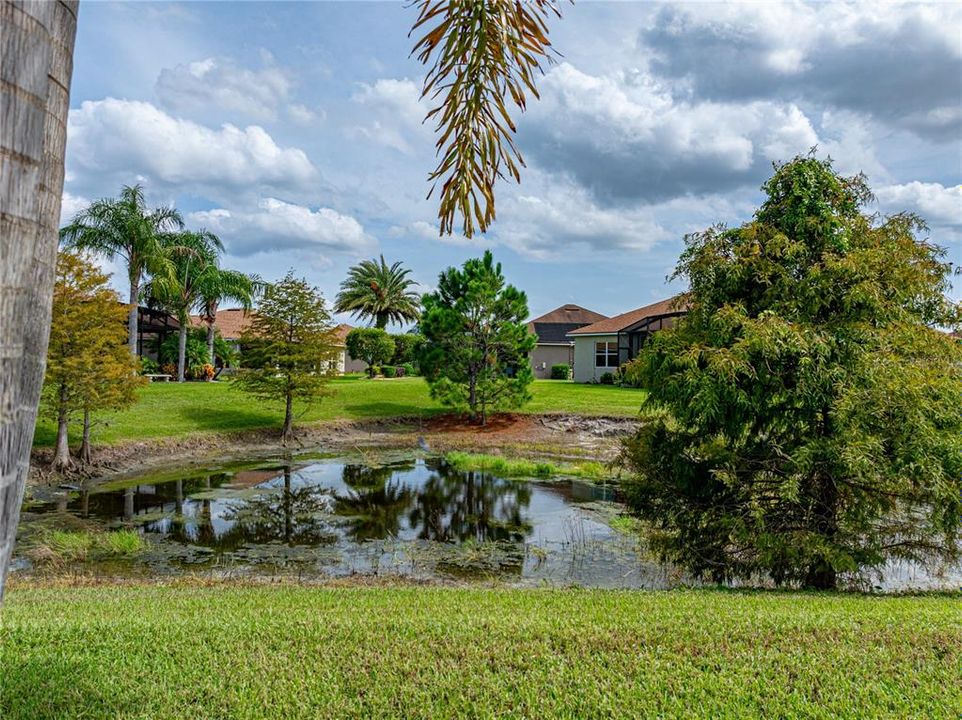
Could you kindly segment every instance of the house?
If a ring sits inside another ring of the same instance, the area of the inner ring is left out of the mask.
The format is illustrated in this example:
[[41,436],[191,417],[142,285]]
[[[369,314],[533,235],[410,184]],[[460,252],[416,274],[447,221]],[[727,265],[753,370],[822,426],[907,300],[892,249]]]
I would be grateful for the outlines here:
[[[250,327],[255,315],[254,311],[247,311],[241,308],[218,310],[214,321],[214,326],[220,333],[222,338],[238,349],[241,335]],[[346,349],[346,335],[354,328],[347,324],[340,324],[335,329],[338,351],[335,362],[335,368],[340,373],[348,373],[363,372],[367,366],[361,361],[352,359]],[[206,329],[206,322],[201,316],[195,315],[191,317],[193,326]]]
[[137,352],[138,356],[155,360],[157,359],[157,350],[170,334],[179,333],[180,325],[176,318],[165,311],[144,306],[138,306],[138,323]]
[[344,323],[340,323],[335,330],[337,337],[339,350],[336,362],[336,368],[339,373],[359,373],[364,372],[367,368],[367,363],[353,358],[349,354],[346,347],[346,338],[349,332],[354,329],[351,325]]
[[569,331],[566,337],[574,343],[573,377],[576,382],[587,383],[599,381],[603,374],[617,370],[621,365],[634,358],[643,344],[652,333],[671,326],[677,318],[685,314],[687,306],[682,296],[677,296]]
[[605,319],[605,316],[573,304],[566,304],[530,321],[528,325],[529,330],[538,337],[537,345],[529,356],[533,372],[536,378],[550,378],[551,366],[559,364],[574,365],[574,343],[566,336],[569,332]]

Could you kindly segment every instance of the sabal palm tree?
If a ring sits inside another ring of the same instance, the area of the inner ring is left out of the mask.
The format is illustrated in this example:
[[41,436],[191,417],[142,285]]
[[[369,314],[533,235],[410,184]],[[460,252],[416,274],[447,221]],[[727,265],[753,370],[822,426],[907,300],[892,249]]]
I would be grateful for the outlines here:
[[410,270],[403,268],[400,261],[388,266],[382,254],[379,260],[365,260],[349,269],[348,276],[340,285],[340,290],[335,300],[334,312],[349,312],[355,317],[372,319],[377,328],[384,329],[389,322],[399,323],[418,320],[420,312],[419,294],[409,288],[419,284],[408,278]]
[[170,248],[162,241],[165,233],[184,226],[179,211],[170,207],[147,208],[142,185],[123,186],[120,198],[106,198],[95,201],[75,216],[71,222],[60,230],[61,243],[69,247],[89,250],[109,260],[119,257],[126,262],[130,287],[128,325],[128,344],[132,355],[137,356],[138,322],[138,307],[142,281],[146,275],[161,279],[170,277],[173,267],[169,253]]
[[185,380],[186,340],[191,321],[190,312],[200,301],[202,288],[211,283],[210,278],[220,272],[217,262],[219,252],[223,250],[223,244],[217,236],[207,230],[167,233],[161,236],[160,241],[168,255],[174,271],[171,275],[155,275],[144,287],[143,295],[150,304],[159,305],[176,317],[180,326],[179,333],[177,378],[180,383]]
[[252,308],[254,300],[261,290],[264,284],[257,275],[250,275],[234,270],[218,268],[204,275],[198,289],[198,309],[207,329],[206,341],[208,346],[209,362],[213,365],[215,358],[214,346],[215,340],[215,330],[214,325],[218,308],[222,302],[229,301],[239,303],[244,310],[248,311]]

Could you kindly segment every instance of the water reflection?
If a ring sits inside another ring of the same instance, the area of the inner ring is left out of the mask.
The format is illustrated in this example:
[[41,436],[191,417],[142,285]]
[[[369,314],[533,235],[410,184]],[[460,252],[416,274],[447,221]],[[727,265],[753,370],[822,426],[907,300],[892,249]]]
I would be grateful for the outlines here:
[[[319,562],[319,545],[341,572],[376,571],[387,561],[402,564],[416,574],[428,567],[452,574],[472,574],[478,567],[512,574],[560,572],[564,562],[578,565],[574,572],[622,578],[638,557],[622,554],[604,564],[589,562],[591,543],[608,543],[611,553],[619,536],[598,518],[579,511],[579,503],[609,499],[607,490],[577,483],[544,484],[502,479],[486,473],[456,471],[439,458],[379,464],[323,462],[301,465],[286,464],[207,473],[175,479],[81,492],[67,503],[67,512],[101,521],[105,527],[134,526],[150,536],[155,558],[151,562],[185,562],[194,565],[223,557],[232,564],[278,557],[284,562]],[[40,512],[63,510],[51,504]],[[549,547],[554,555],[545,562]]]

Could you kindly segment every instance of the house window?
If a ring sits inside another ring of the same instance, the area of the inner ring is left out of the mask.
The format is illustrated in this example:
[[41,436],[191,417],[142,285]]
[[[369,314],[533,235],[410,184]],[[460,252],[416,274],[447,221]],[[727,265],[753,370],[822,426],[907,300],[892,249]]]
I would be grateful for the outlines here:
[[595,342],[596,367],[603,368],[614,368],[618,367],[618,351],[617,342],[612,341],[608,342]]

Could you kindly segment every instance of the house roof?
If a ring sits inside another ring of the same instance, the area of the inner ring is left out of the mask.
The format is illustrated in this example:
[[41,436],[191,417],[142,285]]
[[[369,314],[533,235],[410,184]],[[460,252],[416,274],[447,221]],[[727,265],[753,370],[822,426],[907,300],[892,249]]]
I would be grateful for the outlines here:
[[[252,323],[255,313],[251,311],[246,311],[241,308],[218,310],[215,316],[214,326],[225,340],[238,340],[241,335]],[[196,327],[206,327],[206,323],[200,315],[191,315],[191,322]]]
[[539,344],[567,344],[571,342],[565,337],[569,332],[583,326],[591,324],[606,318],[606,316],[574,304],[566,304],[530,321],[528,325],[529,330],[537,335]]
[[581,327],[569,332],[568,336],[610,334],[615,334],[641,322],[647,318],[683,313],[687,308],[687,304],[682,296],[678,295],[613,317],[604,319],[589,325]]
[[346,342],[346,338],[349,332],[355,328],[350,325],[345,323],[341,323],[335,328],[335,332],[338,340],[341,345],[344,345]]

